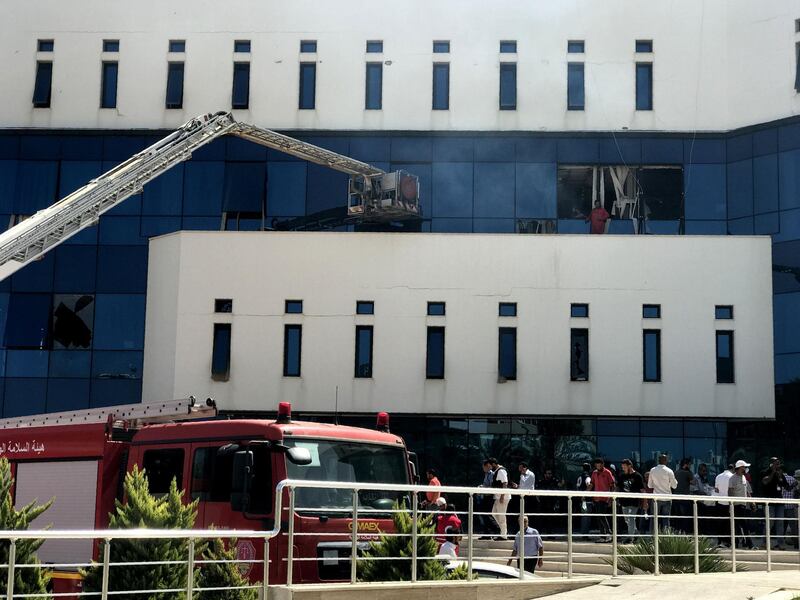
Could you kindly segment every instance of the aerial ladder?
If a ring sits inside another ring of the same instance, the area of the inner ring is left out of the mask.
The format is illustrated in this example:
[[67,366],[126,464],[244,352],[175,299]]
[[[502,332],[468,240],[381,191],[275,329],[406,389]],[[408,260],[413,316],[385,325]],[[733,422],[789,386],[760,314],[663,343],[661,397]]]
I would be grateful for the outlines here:
[[418,178],[404,171],[388,172],[369,164],[279,133],[235,120],[230,112],[218,112],[196,117],[174,132],[47,208],[22,221],[0,235],[0,280],[4,279],[80,231],[97,223],[100,216],[130,196],[141,193],[144,185],[179,163],[188,160],[197,149],[224,135],[232,135],[350,175],[347,214],[356,221],[382,223],[420,218]]

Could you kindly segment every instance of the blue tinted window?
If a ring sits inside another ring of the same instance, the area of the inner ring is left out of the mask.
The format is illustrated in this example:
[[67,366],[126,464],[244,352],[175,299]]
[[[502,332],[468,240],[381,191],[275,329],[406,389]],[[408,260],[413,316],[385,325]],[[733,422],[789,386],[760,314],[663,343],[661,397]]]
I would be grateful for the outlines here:
[[633,436],[638,436],[640,431],[640,422],[637,420],[611,420],[599,419],[597,422],[597,435],[620,436],[630,435]]
[[483,163],[479,162],[474,164],[474,199],[473,208],[475,217],[494,218],[514,218],[515,168],[514,163]]
[[251,53],[251,40],[234,40],[234,52],[241,53]]
[[357,301],[356,306],[356,313],[359,314],[370,315],[374,314],[374,301]]
[[584,53],[585,49],[585,45],[584,41],[578,40],[572,40],[568,41],[568,45],[567,52],[570,53]]
[[636,68],[636,110],[653,110],[653,98],[652,94],[653,82],[653,67],[652,63],[637,63]]
[[652,40],[636,40],[635,45],[635,51],[639,53],[649,53],[653,52],[653,44]]
[[499,316],[508,317],[513,317],[517,316],[517,304],[510,302],[500,302],[499,305]]
[[355,371],[354,376],[357,378],[371,378],[373,373],[373,326],[356,326],[355,354]]
[[216,380],[227,380],[229,376],[230,368],[231,338],[231,324],[227,324],[215,323],[213,331],[212,368],[212,378]]
[[588,381],[589,369],[589,356],[588,329],[571,329],[570,344],[570,375],[571,381]]
[[445,331],[444,327],[427,327],[427,335],[426,374],[426,378],[431,379],[440,379],[444,377],[445,336]]
[[49,369],[49,376],[53,378],[88,378],[90,375],[90,369],[92,362],[92,354],[90,351],[72,350],[55,350],[50,352]]
[[473,163],[433,163],[432,167],[432,217],[473,217]]
[[585,105],[584,82],[584,63],[568,63],[568,110],[583,110]]
[[302,325],[285,325],[284,332],[284,346],[283,369],[283,375],[289,377],[299,377],[301,374],[301,357],[302,335]]
[[796,57],[796,70],[794,87],[796,91],[800,91],[800,43],[796,43],[795,51]]
[[95,351],[92,356],[92,362],[91,377],[98,379],[141,379],[142,375],[143,356],[143,352],[139,351]]
[[184,63],[180,62],[170,62],[168,65],[168,70],[166,94],[166,103],[165,105],[167,109],[178,109],[182,108],[183,102],[184,80]]
[[99,235],[101,244],[119,245],[144,244],[146,240],[140,236],[140,217],[126,216],[113,217],[111,216],[103,216],[100,221],[100,231]]
[[264,209],[266,168],[264,162],[229,162],[226,167],[225,178],[225,191],[223,201],[223,210],[229,212],[242,212],[262,214]]
[[365,108],[369,110],[378,110],[382,108],[382,63],[367,63],[366,68],[366,91]]
[[246,62],[238,62],[234,64],[232,98],[232,108],[237,109],[247,109],[249,105],[250,69],[250,63]]
[[383,41],[366,41],[366,53],[383,53]]
[[430,316],[444,316],[445,312],[446,306],[444,302],[427,302],[427,314]]
[[8,350],[6,354],[6,377],[47,377],[48,373],[48,364],[49,352],[40,350]]
[[516,63],[502,63],[500,66],[500,89],[499,94],[501,110],[512,110],[516,109],[517,99],[517,67]]
[[778,189],[779,189],[778,168],[778,160],[776,155],[759,156],[753,159],[753,185],[754,209],[756,214],[766,213],[778,210],[779,206]]
[[46,108],[50,106],[51,100],[52,78],[52,62],[37,62],[34,92],[33,95],[33,106],[37,108]]
[[285,314],[302,314],[303,310],[303,300],[285,300]]
[[144,293],[146,289],[148,254],[148,248],[142,245],[132,246],[123,246],[100,246],[97,259],[97,291],[103,293]]
[[90,383],[88,379],[49,379],[47,383],[47,393],[46,408],[47,412],[59,412],[86,409],[89,407],[90,392]]
[[35,260],[19,271],[14,274],[11,280],[11,289],[15,292],[49,292],[52,288],[54,264],[54,256],[48,252],[42,258]]
[[268,171],[267,184],[267,215],[272,216],[301,216],[306,214],[306,194],[307,164],[303,162],[280,162],[270,161],[267,166]]
[[142,396],[142,380],[112,379],[97,379],[92,381],[91,386],[90,407],[92,408],[137,403],[141,402]]
[[37,50],[40,52],[52,52],[54,49],[54,40],[49,40],[39,39],[37,45]]
[[509,380],[515,380],[517,368],[516,365],[516,328],[503,327],[499,328],[498,349],[498,377]]
[[317,42],[314,40],[302,40],[300,43],[300,52],[305,53],[313,53],[317,52]]
[[300,70],[299,103],[299,109],[315,109],[315,93],[316,63],[300,63]]
[[556,176],[557,170],[555,164],[528,164],[516,163],[515,181],[516,191],[515,197],[516,203],[515,216],[519,218],[555,218],[557,214],[556,191]]
[[101,174],[102,170],[102,163],[98,161],[66,161],[61,161],[58,191],[58,196],[62,198],[87,184],[92,179]]
[[433,95],[432,108],[435,110],[449,110],[449,63],[439,63],[433,65]]
[[101,100],[100,108],[115,108],[117,104],[117,92],[118,62],[103,62],[102,67]]
[[107,52],[114,53],[119,52],[120,45],[119,40],[103,40],[102,48],[103,52]]
[[181,221],[180,217],[141,217],[140,234],[144,239],[178,231],[181,226]]
[[734,331],[716,331],[716,361],[717,383],[734,383]]
[[47,379],[15,378],[6,378],[5,383],[5,400],[3,410],[3,416],[7,418],[45,413],[46,407],[46,401]]
[[642,318],[655,319],[661,318],[661,306],[658,304],[644,304]]
[[500,41],[500,53],[517,53],[517,41]]
[[[219,217],[225,185],[225,163],[220,161],[208,162],[196,162],[192,161],[185,163],[185,173],[183,181],[184,191],[184,200],[183,211],[184,215],[198,216],[205,215]],[[219,229],[219,221],[215,227]]]
[[660,330],[643,330],[643,380],[646,382],[661,382],[660,361]]
[[10,298],[8,312],[5,335],[5,347],[10,348],[46,349],[48,345],[51,304],[51,298],[49,294],[12,294]]
[[145,307],[145,294],[128,295],[116,294],[98,294],[96,298],[95,313],[94,348],[98,350],[139,350],[143,349]]
[[141,213],[145,215],[181,215],[184,177],[184,165],[179,163],[145,185],[142,197],[142,206]]
[[433,53],[450,53],[450,41],[433,41]]
[[30,215],[53,204],[57,198],[58,161],[19,161],[17,173],[16,192],[16,200],[14,204],[14,212],[19,214]]
[[716,305],[715,308],[715,319],[726,319],[733,319],[733,306],[727,305]]
[[[726,166],[719,164],[691,164],[686,167],[684,174],[685,200],[685,215],[687,219],[723,219],[727,218],[726,205]],[[722,234],[726,234],[723,229]]]
[[584,303],[572,303],[571,306],[571,317],[576,318],[585,318],[589,316],[589,305]]
[[169,52],[178,53],[185,52],[185,40],[169,40]]

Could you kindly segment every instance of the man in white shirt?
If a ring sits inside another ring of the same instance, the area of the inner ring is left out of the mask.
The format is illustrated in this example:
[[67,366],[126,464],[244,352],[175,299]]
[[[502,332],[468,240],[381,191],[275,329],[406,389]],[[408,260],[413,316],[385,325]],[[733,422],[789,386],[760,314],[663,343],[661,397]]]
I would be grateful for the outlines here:
[[529,468],[528,464],[525,462],[520,462],[518,467],[520,475],[519,480],[519,484],[512,483],[510,487],[522,490],[535,490],[535,475]]
[[[672,495],[672,490],[676,488],[678,484],[673,470],[667,466],[668,458],[666,454],[659,455],[659,464],[650,470],[647,485],[656,494]],[[667,501],[657,498],[659,522],[659,528],[663,530],[670,527],[669,517],[671,513],[671,501]]]
[[[734,465],[729,464],[727,469],[718,474],[715,480],[713,496],[728,496],[729,483],[734,471]],[[730,546],[730,529],[727,520],[716,519],[718,539],[720,546]],[[717,502],[717,517],[729,518],[729,503],[725,502]]]
[[492,508],[492,516],[495,520],[500,530],[499,539],[506,539],[507,535],[507,511],[510,495],[502,492],[509,484],[507,470],[503,466],[499,464],[496,458],[490,458],[494,474],[493,487],[501,491],[501,493],[494,494],[494,502]]

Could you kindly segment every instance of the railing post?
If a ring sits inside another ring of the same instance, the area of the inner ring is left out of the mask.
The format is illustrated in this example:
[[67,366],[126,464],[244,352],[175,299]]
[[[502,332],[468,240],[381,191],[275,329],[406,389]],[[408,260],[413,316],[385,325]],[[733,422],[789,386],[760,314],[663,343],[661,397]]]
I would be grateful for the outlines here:
[[693,525],[694,559],[694,573],[698,575],[700,571],[699,550],[699,520],[698,509],[699,509],[697,500],[693,500]]
[[525,498],[524,494],[519,497],[519,515],[518,519],[519,523],[518,563],[519,573],[519,580],[524,580],[525,543],[525,532],[524,519],[525,513],[524,509],[525,503]]
[[570,494],[567,499],[568,500],[567,513],[568,517],[567,528],[567,577],[571,578],[573,574],[573,509],[572,502],[573,498]]
[[351,584],[356,582],[357,576],[357,559],[358,549],[357,545],[358,537],[358,490],[354,488],[352,499],[352,520],[351,543],[351,569],[350,578]]
[[653,501],[653,530],[654,552],[654,575],[660,575],[660,565],[659,542],[658,504],[658,500],[654,498]]
[[612,576],[615,577],[618,575],[618,546],[617,537],[618,533],[617,512],[617,503],[616,498],[611,498],[612,510]]
[[194,589],[194,568],[195,546],[195,541],[190,538],[188,546],[187,569],[187,585],[186,600],[192,600]]
[[108,592],[110,575],[110,550],[111,538],[106,538],[105,540],[103,552],[102,578],[101,591],[101,600],[107,600],[108,596]]
[[7,600],[12,600],[14,592],[15,571],[16,553],[16,540],[11,538],[9,547],[8,562],[7,585]]
[[294,538],[294,530],[295,526],[294,522],[295,510],[295,489],[291,486],[287,488],[289,496],[288,535],[287,568],[287,585],[291,586],[293,582],[293,578]]
[[264,554],[263,559],[262,592],[262,600],[268,600],[269,571],[270,564],[269,557],[269,537],[265,537],[263,550]]
[[768,573],[772,570],[771,549],[771,529],[770,510],[770,506],[768,502],[765,502],[764,508],[765,514],[765,535],[766,561],[766,569]]
[[418,501],[418,494],[415,492],[412,497],[412,546],[411,582],[417,582],[417,567],[418,545],[418,520],[419,516]]
[[729,501],[729,520],[731,540],[731,564],[732,572],[736,573],[736,537],[735,518],[734,501]]
[[470,492],[468,498],[468,553],[467,557],[468,575],[468,580],[472,580],[473,546],[474,524],[473,525],[474,517],[474,496],[472,492]]

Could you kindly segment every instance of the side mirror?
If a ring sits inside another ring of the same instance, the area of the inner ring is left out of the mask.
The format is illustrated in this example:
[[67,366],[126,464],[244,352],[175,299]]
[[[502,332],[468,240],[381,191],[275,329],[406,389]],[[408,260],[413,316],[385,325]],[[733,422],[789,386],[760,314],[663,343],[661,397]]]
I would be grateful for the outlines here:
[[251,450],[239,450],[234,453],[233,462],[231,492],[231,507],[233,511],[247,512],[250,504],[250,491],[253,477],[254,455]]
[[305,466],[312,463],[312,456],[310,451],[308,448],[300,447],[289,447],[286,452],[290,461],[295,464],[301,466]]

